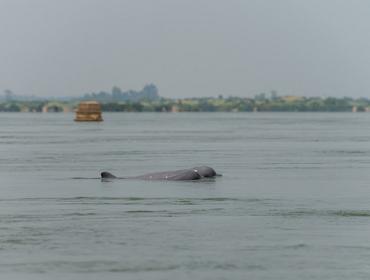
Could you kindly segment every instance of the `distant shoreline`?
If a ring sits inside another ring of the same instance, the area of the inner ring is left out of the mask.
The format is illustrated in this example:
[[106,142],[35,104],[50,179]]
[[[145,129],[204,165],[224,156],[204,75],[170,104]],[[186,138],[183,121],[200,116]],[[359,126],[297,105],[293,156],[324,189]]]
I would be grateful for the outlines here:
[[[349,111],[344,111],[182,111],[178,112],[166,111],[102,111],[102,113],[117,114],[123,113],[126,114],[134,113],[147,114],[155,113],[156,114],[171,114],[202,113],[216,114],[217,113],[243,113],[252,114],[275,113],[293,113],[291,114],[298,113],[311,113],[315,114],[326,113],[346,113],[350,114],[355,113],[367,113],[370,111]],[[8,113],[13,114],[66,114],[75,114],[75,111],[56,111],[58,112],[51,111],[47,112],[25,111],[0,111],[0,114],[4,114]]]
[[[327,97],[329,98],[286,96],[280,97],[274,96],[269,98],[258,96],[251,98],[232,97],[224,98],[221,96],[217,98],[197,98],[175,99],[161,98],[154,100],[125,101],[109,102],[100,102],[102,112],[187,112],[313,112],[370,112],[370,100],[366,98],[355,99],[349,98],[339,98]],[[0,112],[74,112],[81,100],[65,101],[46,100],[40,101],[29,101],[8,100],[0,102]]]

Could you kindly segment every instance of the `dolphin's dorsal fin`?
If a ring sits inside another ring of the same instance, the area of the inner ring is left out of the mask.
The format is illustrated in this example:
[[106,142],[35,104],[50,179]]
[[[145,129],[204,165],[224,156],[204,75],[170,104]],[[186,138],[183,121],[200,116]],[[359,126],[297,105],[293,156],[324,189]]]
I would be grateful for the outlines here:
[[101,172],[101,178],[103,179],[107,178],[110,179],[117,178],[116,176],[108,172],[104,171],[105,172]]

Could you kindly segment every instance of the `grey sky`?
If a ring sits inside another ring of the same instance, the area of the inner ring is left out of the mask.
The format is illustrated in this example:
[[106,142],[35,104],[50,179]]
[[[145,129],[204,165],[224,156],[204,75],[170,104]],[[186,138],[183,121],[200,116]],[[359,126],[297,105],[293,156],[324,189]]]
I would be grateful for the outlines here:
[[140,89],[147,83],[156,83],[162,96],[178,97],[230,95],[249,96],[275,89],[281,94],[320,96],[370,96],[370,0],[223,0],[31,0],[0,0],[0,90],[12,89],[16,94],[46,96],[71,96],[93,91],[108,90],[115,84],[123,89]]

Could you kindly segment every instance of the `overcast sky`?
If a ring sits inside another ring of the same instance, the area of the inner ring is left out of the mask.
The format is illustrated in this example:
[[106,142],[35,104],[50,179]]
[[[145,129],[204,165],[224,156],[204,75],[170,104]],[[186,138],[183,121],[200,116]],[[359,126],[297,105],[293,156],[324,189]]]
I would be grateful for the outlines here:
[[15,94],[46,96],[72,96],[94,91],[109,90],[115,85],[124,89],[140,89],[147,83],[155,83],[163,97],[181,97],[229,95],[252,96],[261,92],[276,90],[282,95],[335,96],[370,97],[370,1],[364,0],[146,0],[0,0],[0,92],[10,88]]

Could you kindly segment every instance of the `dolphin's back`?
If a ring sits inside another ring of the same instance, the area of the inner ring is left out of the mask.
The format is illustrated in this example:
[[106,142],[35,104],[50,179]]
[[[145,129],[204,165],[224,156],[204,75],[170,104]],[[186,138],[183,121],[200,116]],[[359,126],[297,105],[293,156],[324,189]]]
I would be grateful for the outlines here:
[[105,171],[103,172],[101,172],[101,178],[104,179],[113,179],[117,178],[117,177],[109,172]]
[[201,178],[201,177],[197,172],[192,169],[185,169],[181,170],[169,171],[162,172],[152,173],[141,175],[142,176],[132,177],[133,178],[137,179],[152,180],[170,180],[174,181],[187,180],[197,180]]
[[211,178],[217,176],[222,176],[221,174],[217,174],[213,168],[206,166],[200,166],[189,169],[186,169],[171,171],[160,172],[144,174],[144,175],[128,177],[118,177],[110,173],[105,171],[101,173],[101,179],[132,179],[153,180],[170,180],[174,181],[189,180],[197,180],[203,178]]

